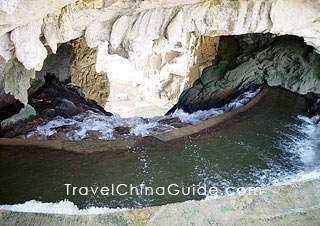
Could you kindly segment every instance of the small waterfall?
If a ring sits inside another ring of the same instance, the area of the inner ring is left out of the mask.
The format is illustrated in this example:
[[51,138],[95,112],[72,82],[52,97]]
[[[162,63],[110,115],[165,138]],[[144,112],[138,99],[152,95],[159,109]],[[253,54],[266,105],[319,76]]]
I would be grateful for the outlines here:
[[90,111],[69,118],[65,118],[60,116],[43,125],[38,126],[35,131],[30,132],[26,138],[31,138],[35,136],[42,137],[46,139],[60,131],[67,134],[66,135],[69,140],[75,140],[90,139],[90,132],[94,131],[98,138],[104,140],[109,140],[117,138],[115,131],[118,128],[123,128],[124,134],[121,134],[122,137],[131,136],[146,136],[175,129],[175,125],[169,122],[175,121],[179,126],[178,127],[197,124],[210,118],[218,116],[222,114],[241,107],[248,103],[251,100],[260,93],[261,88],[256,89],[258,90],[245,92],[229,103],[219,108],[213,108],[209,110],[200,110],[191,114],[187,113],[180,109],[177,109],[173,114],[166,116],[159,116],[151,118],[143,118],[139,117],[127,118],[122,118],[118,115],[112,116],[106,116]]

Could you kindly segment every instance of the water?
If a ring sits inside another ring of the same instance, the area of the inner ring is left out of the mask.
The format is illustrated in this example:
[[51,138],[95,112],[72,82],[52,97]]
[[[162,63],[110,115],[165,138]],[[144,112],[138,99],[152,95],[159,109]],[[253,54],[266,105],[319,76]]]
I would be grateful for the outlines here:
[[[176,195],[153,196],[141,195],[127,196],[112,195],[106,196],[89,194],[88,196],[66,196],[66,184],[71,184],[78,187],[84,186],[89,187],[105,186],[109,187],[113,184],[132,184],[136,186],[166,187],[174,183],[181,187],[193,186],[197,187],[205,185],[217,187],[221,195],[227,186],[242,187],[258,186],[263,188],[290,183],[307,178],[319,177],[320,129],[312,120],[306,117],[306,107],[309,103],[308,99],[280,89],[272,89],[258,104],[243,114],[236,117],[212,131],[197,137],[185,139],[176,143],[156,149],[141,148],[117,154],[102,153],[89,155],[20,147],[6,147],[0,146],[0,168],[1,172],[0,185],[0,205],[23,203],[30,200],[36,200],[45,203],[68,199],[60,204],[44,204],[33,201],[18,207],[14,205],[14,209],[51,212],[57,208],[65,213],[69,212],[61,209],[61,205],[68,209],[70,213],[79,213],[75,210],[91,208],[91,212],[98,213],[107,209],[97,209],[91,207],[124,208],[138,208],[207,198],[207,195]],[[2,206],[1,208],[9,209],[13,206]]]
[[71,126],[75,127],[70,132],[66,132],[66,138],[70,140],[76,140],[91,139],[91,138],[87,131],[95,131],[99,133],[98,139],[105,140],[110,140],[120,137],[115,136],[115,128],[120,127],[125,127],[130,128],[127,133],[122,135],[121,137],[136,136],[146,136],[175,129],[175,127],[164,122],[173,120],[182,126],[182,123],[187,125],[200,123],[200,122],[222,114],[243,106],[260,93],[261,88],[254,90],[250,90],[242,94],[229,103],[219,108],[213,108],[209,110],[202,111],[200,110],[191,114],[189,114],[180,109],[176,110],[172,115],[164,116],[158,116],[150,118],[132,117],[134,118],[121,118],[118,114],[110,117],[90,111],[71,117],[72,118],[57,117],[47,123],[38,126],[35,130],[30,132],[27,136],[29,138],[35,136],[39,138],[40,135],[43,139],[48,139],[58,131],[62,126]]

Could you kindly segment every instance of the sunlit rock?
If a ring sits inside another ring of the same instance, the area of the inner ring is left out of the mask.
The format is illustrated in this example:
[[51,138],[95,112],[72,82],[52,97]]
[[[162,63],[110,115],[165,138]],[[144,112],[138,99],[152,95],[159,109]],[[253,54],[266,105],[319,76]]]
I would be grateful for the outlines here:
[[[47,54],[44,46],[48,45],[54,54],[57,50],[58,43],[65,43],[84,36],[88,46],[94,48],[104,46],[103,54],[107,59],[102,59],[99,55],[96,61],[113,62],[117,58],[122,64],[121,70],[132,72],[130,77],[126,72],[117,77],[112,73],[115,67],[104,65],[109,71],[97,67],[97,71],[102,71],[110,77],[112,99],[112,80],[122,83],[124,76],[129,89],[133,89],[137,94],[135,100],[146,99],[141,103],[132,100],[130,104],[132,109],[147,106],[155,106],[165,109],[170,108],[176,101],[181,92],[189,87],[198,78],[205,67],[211,65],[210,61],[214,59],[215,51],[207,51],[206,44],[210,48],[217,45],[214,38],[223,35],[238,35],[250,33],[272,33],[278,35],[288,34],[302,37],[307,44],[313,47],[319,52],[320,48],[320,33],[319,29],[320,5],[317,1],[287,0],[232,1],[228,0],[216,1],[197,0],[157,1],[153,0],[137,1],[110,0],[104,1],[100,0],[80,1],[67,0],[51,1],[13,1],[3,2],[2,9],[7,8],[0,15],[0,34],[11,32],[10,37],[14,44],[17,58],[27,69],[41,70],[42,66]],[[6,37],[1,38],[0,53],[6,60],[10,59],[10,54],[7,50],[8,41]],[[308,91],[308,87],[311,83],[303,81],[304,85],[292,89],[302,94]],[[31,7],[34,13],[27,13]],[[96,99],[101,104],[106,101]],[[277,84],[275,77],[272,84]],[[120,55],[115,57],[111,55]]]
[[74,51],[74,59],[70,65],[71,81],[74,84],[80,87],[81,91],[85,94],[87,98],[93,99],[98,102],[101,106],[104,106],[108,98],[110,90],[110,86],[108,78],[106,73],[96,71],[96,62],[97,50],[94,48],[89,48],[83,38],[73,41],[72,43]]
[[20,0],[2,0],[0,3],[0,10],[9,14],[12,14],[17,6]]
[[10,38],[14,44],[17,59],[22,63],[27,70],[36,69],[34,70],[41,71],[43,63],[47,56],[47,51],[38,37],[41,35],[42,20],[38,21],[34,21],[26,25],[15,28],[11,33]]
[[10,37],[9,33],[6,33],[1,36],[0,37],[0,57],[4,57],[3,58],[7,63],[11,58],[11,54],[10,50],[13,48],[13,45],[10,39]]

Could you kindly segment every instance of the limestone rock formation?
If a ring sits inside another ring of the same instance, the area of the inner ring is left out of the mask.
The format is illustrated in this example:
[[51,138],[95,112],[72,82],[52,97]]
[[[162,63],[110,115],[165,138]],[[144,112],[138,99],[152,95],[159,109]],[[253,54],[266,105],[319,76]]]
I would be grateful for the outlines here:
[[38,71],[41,70],[43,63],[47,56],[47,51],[38,37],[41,35],[42,20],[38,21],[33,21],[26,25],[18,27],[11,32],[10,38],[13,43],[15,47],[15,53],[18,60],[23,63],[24,67],[28,70],[34,69]]
[[1,10],[9,14],[12,14],[17,5],[19,1],[20,0],[14,0],[12,1],[8,0],[4,0],[0,2],[0,10]]
[[311,47],[306,45],[301,39],[291,36],[283,36],[272,38],[271,35],[253,35],[235,36],[224,36],[220,38],[220,42],[218,54],[213,66],[206,68],[201,77],[194,83],[193,87],[185,91],[181,96],[178,102],[168,113],[175,111],[175,109],[180,108],[188,112],[209,109],[215,107],[219,107],[239,93],[242,93],[251,88],[265,83],[271,86],[281,86],[291,91],[303,94],[311,93],[320,94],[320,55],[315,53]]
[[49,54],[44,63],[42,70],[38,72],[36,72],[36,76],[40,78],[43,77],[48,74],[54,74],[56,78],[58,78],[60,82],[70,82],[71,80],[70,65],[71,64],[74,57],[73,48],[71,45],[67,44],[61,44],[55,54]]
[[10,37],[9,33],[5,33],[4,35],[0,36],[0,55],[7,63],[11,58],[11,52],[10,52],[13,47],[13,44],[11,40],[10,41]]
[[[29,97],[29,102],[31,106],[28,105],[20,111],[20,113],[8,119],[3,120],[4,118],[0,117],[0,120],[4,122],[0,125],[4,126],[0,131],[0,137],[15,137],[20,135],[24,136],[29,132],[35,130],[37,126],[49,121],[58,116],[67,118],[87,111],[91,111],[102,115],[111,116],[112,114],[106,111],[94,101],[86,98],[79,88],[70,84],[68,85],[63,84],[52,75],[46,75],[45,80],[46,80],[44,85]],[[38,114],[30,120],[25,120],[31,115],[35,115],[35,111]],[[14,105],[15,108],[21,109],[21,105]],[[16,109],[6,109],[12,112]],[[14,125],[10,123],[14,121]]]
[[[0,19],[1,23],[0,36],[5,33],[11,31],[15,28],[30,23],[31,21],[40,19],[44,18],[47,14],[55,12],[60,9],[69,4],[77,0],[57,0],[53,1],[41,0],[2,0],[0,3]],[[32,10],[32,13],[29,11]]]
[[[5,94],[11,94],[16,98],[22,102],[22,103],[27,104],[28,100],[28,92],[27,92],[30,87],[30,79],[35,78],[35,71],[33,70],[26,70],[20,62],[15,58],[10,60],[2,67],[0,81],[4,87],[5,88],[1,90],[1,96]],[[10,97],[6,98],[6,97],[2,99],[1,100],[0,104],[2,105],[6,105],[8,98],[10,101]]]
[[16,101],[15,98],[19,100],[22,104],[27,104],[28,100],[28,96],[35,92],[36,90],[44,84],[44,79],[43,74],[35,74],[35,70],[26,70],[22,64],[15,58],[11,59],[7,63],[2,59],[0,57],[0,109],[12,104]]
[[95,101],[88,99],[84,94],[80,92],[76,86],[71,85],[66,85],[60,82],[52,75],[47,75],[45,85],[41,87],[38,91],[31,95],[30,96],[30,103],[35,109],[39,114],[45,114],[52,109],[54,110],[54,114],[50,113],[46,116],[51,117],[60,116],[69,117],[79,113],[87,110],[91,110],[95,112],[103,113],[107,115],[111,115],[103,110],[103,108],[97,105]]
[[32,106],[28,104],[23,108],[22,108],[18,114],[16,114],[9,118],[2,121],[1,124],[1,128],[2,128],[8,125],[13,124],[20,120],[27,120],[34,116],[36,116],[36,112]]
[[[111,85],[110,96],[106,107],[110,111],[128,117],[137,115],[149,117],[155,114],[163,114],[175,104],[183,90],[190,87],[196,79],[200,77],[203,69],[211,64],[212,59],[214,59],[219,42],[219,37],[210,37],[204,36],[194,33],[190,33],[187,38],[187,42],[185,47],[180,44],[175,46],[171,46],[166,38],[160,38],[155,41],[151,49],[144,52],[135,54],[132,60],[123,58],[114,55],[108,54],[108,46],[100,45],[97,60],[97,70],[107,72]],[[125,106],[129,109],[126,113],[126,108],[120,108],[117,106]],[[155,112],[152,112],[153,107]]]
[[108,98],[110,90],[110,86],[108,78],[105,72],[96,73],[96,62],[97,50],[94,48],[89,48],[83,38],[71,42],[73,46],[74,52],[74,58],[70,66],[71,82],[76,85],[80,87],[81,91],[85,94],[87,98],[96,100],[100,106],[104,106]]
[[[40,70],[47,55],[44,45],[49,47],[56,54],[58,43],[66,43],[77,38],[84,37],[89,48],[98,48],[97,64],[108,61],[109,56],[115,54],[121,56],[122,62],[126,62],[125,66],[130,66],[130,62],[134,62],[134,74],[142,74],[144,83],[140,82],[138,91],[149,103],[159,103],[168,107],[184,89],[189,87],[198,74],[198,68],[201,70],[215,53],[207,56],[198,62],[201,57],[190,48],[190,40],[193,46],[197,44],[197,40],[210,40],[210,37],[217,37],[223,35],[238,35],[252,33],[270,33],[278,35],[283,35],[287,34],[302,37],[307,44],[320,51],[320,2],[305,0],[223,0],[219,1],[199,0],[143,0],[133,0],[129,1],[121,0],[59,0],[55,1],[39,0],[20,1],[16,0],[1,1],[0,10],[0,55],[7,61],[12,58],[16,57],[26,69]],[[109,73],[97,67],[98,72],[104,71],[108,76],[113,77]],[[13,93],[26,93],[25,89]],[[303,93],[304,88],[295,91]],[[203,48],[199,47],[200,56]],[[33,13],[27,13],[31,8]],[[144,64],[152,65],[146,68]],[[206,41],[200,44],[205,46]],[[276,79],[271,79],[276,83]]]

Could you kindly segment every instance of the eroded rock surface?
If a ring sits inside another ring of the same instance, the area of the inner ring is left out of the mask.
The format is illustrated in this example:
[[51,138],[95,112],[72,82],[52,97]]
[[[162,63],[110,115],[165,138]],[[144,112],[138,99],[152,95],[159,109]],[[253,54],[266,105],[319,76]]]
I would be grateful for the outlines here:
[[2,128],[7,126],[8,125],[16,123],[17,121],[24,120],[28,120],[37,115],[34,109],[31,105],[28,104],[22,108],[19,112],[20,113],[15,114],[9,118],[6,119],[1,122],[1,126]]
[[[311,117],[316,115],[320,115],[320,100],[319,98],[311,108],[309,113]],[[319,117],[319,121],[320,123],[320,119]]]
[[29,103],[35,110],[37,114],[32,120],[23,121],[19,121],[14,124],[6,125],[0,132],[0,136],[5,137],[15,137],[20,136],[24,137],[29,132],[35,129],[39,125],[49,121],[58,116],[69,118],[69,117],[88,111],[96,112],[97,113],[108,116],[110,116],[113,114],[107,112],[94,101],[86,98],[80,91],[79,88],[72,85],[66,85],[58,81],[55,77],[51,75],[47,75],[45,85],[43,86],[29,97]]
[[199,78],[204,68],[208,66],[212,65],[212,61],[215,57],[219,43],[219,37],[212,37],[204,36],[194,33],[189,33],[185,44],[178,43],[176,46],[171,46],[167,39],[163,37],[155,41],[152,48],[142,53],[132,53],[129,60],[116,55],[112,55],[108,53],[108,46],[104,45],[99,47],[97,67],[99,71],[103,71],[107,73],[111,83],[110,90],[110,96],[106,108],[112,112],[117,113],[125,117],[140,116],[150,117],[156,115],[162,115],[172,107],[177,101],[183,90],[192,86],[193,82]]
[[45,76],[47,74],[54,74],[56,78],[58,78],[60,82],[70,82],[71,80],[70,65],[71,64],[74,57],[73,47],[71,45],[67,44],[62,44],[60,46],[55,54],[50,54],[46,59],[43,66],[42,70],[38,72],[36,72],[36,76],[40,78]]
[[[105,47],[109,54],[119,54],[124,60],[139,61],[142,55],[148,53],[160,42],[166,39],[166,45],[159,45],[161,53],[170,53],[176,50],[170,56],[178,55],[171,61],[171,67],[186,69],[186,73],[192,83],[198,72],[194,70],[193,64],[199,56],[188,50],[190,41],[190,34],[195,34],[201,37],[215,37],[223,35],[237,35],[251,33],[264,33],[268,32],[278,35],[290,34],[302,37],[307,44],[313,46],[316,51],[320,52],[320,21],[320,5],[319,1],[283,0],[236,1],[226,0],[219,1],[193,0],[160,1],[152,0],[138,1],[108,0],[79,0],[39,1],[31,0],[25,1],[7,0],[0,5],[0,55],[7,61],[16,56],[23,66],[28,69],[40,70],[47,54],[43,46],[49,46],[52,52],[56,54],[58,43],[65,43],[84,36],[89,47],[98,49]],[[169,72],[164,65],[159,64],[158,56],[152,55],[147,58],[143,58],[142,62],[154,63],[156,69],[161,65],[159,74],[154,75],[154,70],[149,70],[143,78],[156,78],[151,80],[152,86],[146,85],[145,88],[151,90],[156,95],[160,96],[157,101],[167,98],[166,103],[170,103],[170,98],[175,96],[187,87],[189,79],[180,78],[181,73]],[[26,93],[26,90],[21,90],[14,93]],[[302,92],[306,89],[298,89],[297,92]],[[199,68],[203,67],[199,64],[194,64]],[[105,60],[97,57],[97,61]],[[160,84],[153,83],[159,80]],[[208,57],[203,63],[208,62]],[[173,85],[181,83],[185,85]],[[28,12],[32,9],[33,13]],[[161,60],[165,59],[161,56]]]
[[[0,74],[1,72],[0,80],[0,84],[2,88],[0,92],[1,97],[0,98],[0,107],[3,107],[13,102],[14,100],[9,94],[13,95],[17,99],[22,103],[27,104],[28,100],[28,90],[31,86],[30,83],[30,79],[35,78],[35,70],[29,70],[25,69],[23,65],[15,58],[10,60],[5,64],[0,64]],[[36,81],[35,84],[35,90],[38,85]]]
[[102,72],[96,72],[96,62],[97,50],[94,48],[89,48],[83,38],[70,42],[73,46],[73,50],[74,58],[70,66],[71,82],[76,85],[80,87],[81,91],[85,94],[86,97],[97,101],[100,106],[104,106],[108,98],[110,90],[110,84],[106,73]]
[[243,92],[256,85],[267,84],[271,86],[281,86],[287,89],[302,94],[313,93],[320,94],[320,56],[314,52],[312,47],[308,46],[299,38],[291,36],[284,36],[272,38],[272,35],[245,35],[243,36],[225,36],[220,38],[220,42],[218,54],[213,66],[206,68],[201,77],[194,83],[193,87],[185,91],[181,96],[178,103],[170,112],[175,111],[175,109],[180,108],[188,112],[192,112],[221,106],[230,98]]

